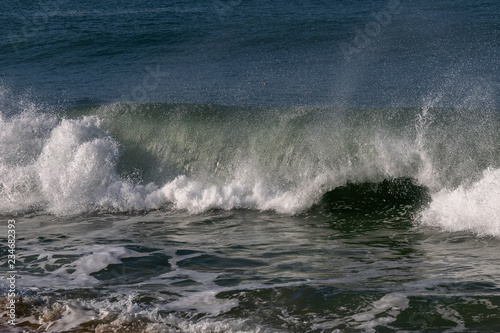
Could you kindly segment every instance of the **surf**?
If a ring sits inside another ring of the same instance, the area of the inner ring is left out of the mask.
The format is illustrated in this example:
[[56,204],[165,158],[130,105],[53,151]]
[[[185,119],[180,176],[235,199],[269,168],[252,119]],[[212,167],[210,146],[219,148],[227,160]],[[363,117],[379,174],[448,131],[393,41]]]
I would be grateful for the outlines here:
[[[62,216],[108,212],[131,212],[170,209],[183,210],[195,214],[215,209],[229,210],[234,209],[270,210],[282,214],[302,214],[330,202],[330,207],[340,200],[336,195],[345,190],[358,199],[350,202],[350,207],[363,207],[363,200],[370,197],[382,208],[381,200],[403,205],[412,205],[412,215],[419,213],[422,221],[442,221],[443,212],[436,208],[447,194],[466,190],[498,171],[500,164],[497,115],[493,110],[455,109],[438,107],[361,109],[326,107],[246,107],[188,104],[128,104],[118,103],[65,109],[57,112],[29,110],[16,115],[2,114],[0,121],[3,135],[0,139],[1,197],[0,210],[2,214],[36,212]],[[498,233],[492,229],[482,227],[486,233]]]

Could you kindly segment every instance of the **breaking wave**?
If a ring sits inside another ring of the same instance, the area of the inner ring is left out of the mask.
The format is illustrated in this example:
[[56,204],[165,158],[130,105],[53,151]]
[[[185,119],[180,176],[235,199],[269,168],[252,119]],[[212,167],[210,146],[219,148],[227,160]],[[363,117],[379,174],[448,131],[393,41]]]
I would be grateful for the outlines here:
[[467,230],[498,235],[499,152],[498,117],[495,110],[450,109],[429,107],[418,108],[359,109],[316,107],[238,107],[211,105],[168,104],[113,104],[51,112],[30,109],[13,115],[3,111],[0,120],[0,212],[4,214],[38,212],[65,216],[99,212],[128,212],[161,209],[179,209],[194,213],[215,209],[243,209],[270,210],[286,214],[302,213],[321,203],[340,203],[338,194],[349,187],[352,206],[363,207],[362,202],[368,191],[376,194],[375,205],[381,206],[380,200],[392,204],[413,205],[413,211],[421,211],[420,219],[424,224],[440,226],[450,230]]

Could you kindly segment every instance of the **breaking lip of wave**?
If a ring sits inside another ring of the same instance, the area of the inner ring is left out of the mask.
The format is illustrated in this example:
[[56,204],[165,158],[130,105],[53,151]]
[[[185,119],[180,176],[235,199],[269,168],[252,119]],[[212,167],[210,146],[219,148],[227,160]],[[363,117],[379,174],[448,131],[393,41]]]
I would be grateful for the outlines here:
[[129,211],[158,209],[170,203],[175,209],[184,209],[193,214],[211,209],[253,208],[262,210],[273,209],[282,212],[292,212],[305,206],[294,193],[268,187],[257,179],[248,180],[243,177],[233,180],[222,186],[206,183],[180,175],[161,187],[153,183],[142,185],[120,177],[116,167],[119,157],[119,145],[108,133],[99,127],[99,119],[94,116],[73,120],[65,119],[59,122],[50,116],[42,115],[24,114],[9,121],[2,120],[6,142],[1,167],[3,176],[1,189],[3,199],[2,210],[6,212],[20,210],[41,209],[56,215],[72,215],[101,210],[124,212]]
[[[490,153],[492,141],[483,142],[488,156],[478,153],[469,165],[470,156],[454,156],[462,159],[453,170],[446,159],[459,148],[466,152],[481,153],[482,137],[476,135],[470,147],[463,147],[471,133],[481,132],[472,124],[462,137],[452,138],[454,127],[445,132],[439,125],[440,134],[446,133],[451,152],[442,152],[442,143],[429,133],[436,120],[427,108],[410,116],[392,113],[373,115],[371,111],[350,115],[313,109],[262,110],[249,115],[249,111],[239,112],[216,106],[163,106],[163,116],[146,112],[152,106],[131,106],[111,105],[91,110],[90,114],[70,118],[33,111],[1,118],[0,152],[1,192],[0,212],[5,213],[37,211],[63,216],[99,212],[128,212],[161,209],[178,209],[193,213],[216,209],[239,209],[271,210],[286,214],[297,214],[319,206],[327,210],[352,209],[383,209],[385,203],[411,207],[412,214],[422,209],[419,219],[423,224],[439,226],[449,230],[471,230],[480,233],[498,235],[498,193],[499,170],[489,165],[495,165],[497,156]],[[144,152],[152,159],[132,160],[127,152]],[[150,181],[136,165],[156,169]],[[454,206],[466,207],[465,201],[470,209],[460,217]]]

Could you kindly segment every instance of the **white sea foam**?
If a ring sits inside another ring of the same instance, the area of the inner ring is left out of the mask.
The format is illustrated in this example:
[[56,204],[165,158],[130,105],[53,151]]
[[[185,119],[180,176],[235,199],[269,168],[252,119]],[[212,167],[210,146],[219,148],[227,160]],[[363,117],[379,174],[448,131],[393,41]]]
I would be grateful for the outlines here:
[[484,235],[500,236],[500,169],[487,169],[480,180],[468,186],[460,186],[455,189],[444,189],[433,195],[431,205],[421,213],[421,220],[423,224],[431,226],[437,226],[449,231],[469,231]]
[[248,319],[226,319],[206,318],[195,321],[184,318],[175,314],[162,315],[158,314],[159,309],[152,307],[142,307],[137,304],[133,294],[126,297],[121,297],[115,301],[80,301],[58,302],[51,306],[44,309],[44,313],[38,322],[32,319],[32,323],[49,332],[61,332],[76,329],[82,324],[97,320],[101,322],[95,327],[95,333],[114,332],[134,332],[141,333],[146,332],[150,333],[171,332],[225,332],[229,333],[262,332],[282,332],[278,329],[265,327]]
[[[35,251],[31,253],[38,254],[38,261],[37,268],[51,273],[45,276],[25,276],[19,284],[27,286],[37,286],[37,288],[67,287],[82,286],[91,286],[99,284],[99,280],[92,276],[92,274],[101,271],[112,264],[120,264],[123,258],[139,257],[143,254],[119,246],[97,245],[91,246],[73,247],[62,250],[49,253],[42,251],[38,253]],[[73,261],[62,264],[58,263],[59,257],[64,255],[79,256]]]
[[[375,327],[382,325],[384,326],[395,321],[398,315],[409,306],[409,300],[404,294],[393,293],[383,296],[380,300],[376,301],[372,304],[372,308],[364,312],[351,316],[359,325],[355,328],[363,330],[366,332],[376,332]],[[383,313],[387,316],[378,316]]]
[[194,213],[215,209],[249,208],[291,213],[304,209],[320,194],[316,191],[323,179],[299,184],[292,190],[272,187],[267,185],[264,180],[254,176],[248,176],[248,172],[241,170],[241,177],[228,180],[225,184],[219,185],[194,179],[181,175],[161,186],[151,183],[144,185],[138,185],[121,178],[117,170],[117,165],[119,158],[119,144],[105,131],[101,129],[99,118],[92,116],[72,120],[64,119],[59,121],[56,117],[32,113],[20,115],[7,120],[0,118],[1,124],[4,130],[0,139],[0,169],[2,173],[0,177],[2,197],[0,204],[0,212],[22,211],[37,208],[61,216],[78,214],[98,210],[124,211],[157,209],[171,203],[175,209],[182,209]]
[[87,310],[80,306],[77,302],[73,301],[68,303],[61,307],[61,312],[55,321],[47,323],[46,328],[46,332],[59,332],[68,331],[72,329],[76,328],[82,324],[91,320],[95,317],[98,312],[95,310]]

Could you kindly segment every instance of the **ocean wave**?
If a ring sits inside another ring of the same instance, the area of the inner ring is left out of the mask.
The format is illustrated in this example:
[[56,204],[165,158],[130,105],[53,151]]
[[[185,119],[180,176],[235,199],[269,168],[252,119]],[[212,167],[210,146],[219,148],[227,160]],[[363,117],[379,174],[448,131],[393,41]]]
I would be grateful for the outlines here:
[[[381,205],[380,199],[401,206],[416,203],[412,210],[424,209],[423,220],[451,221],[441,203],[451,196],[470,196],[465,187],[480,180],[484,171],[499,165],[497,124],[488,110],[416,109],[265,108],[249,108],[208,105],[146,104],[115,104],[87,108],[69,109],[57,114],[31,110],[15,115],[1,117],[0,155],[0,212],[4,214],[34,211],[64,216],[101,212],[128,212],[161,209],[181,209],[193,214],[213,209],[241,209],[270,210],[286,214],[297,214],[310,210],[326,200],[341,202],[333,191],[354,184],[355,190],[367,197],[366,184],[373,184],[381,193],[372,205]],[[496,193],[491,181],[485,198],[478,196],[477,201],[482,214],[489,214],[488,207],[497,203],[486,198],[488,193]],[[350,203],[351,207],[363,207],[363,200]],[[489,233],[497,232],[484,227],[472,228]]]

